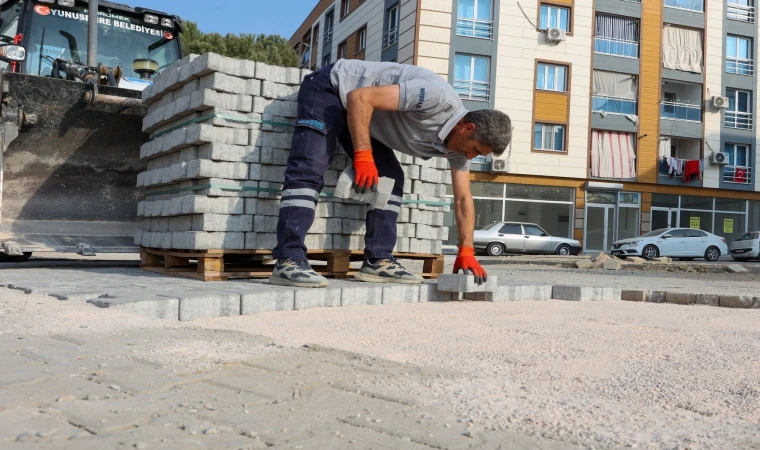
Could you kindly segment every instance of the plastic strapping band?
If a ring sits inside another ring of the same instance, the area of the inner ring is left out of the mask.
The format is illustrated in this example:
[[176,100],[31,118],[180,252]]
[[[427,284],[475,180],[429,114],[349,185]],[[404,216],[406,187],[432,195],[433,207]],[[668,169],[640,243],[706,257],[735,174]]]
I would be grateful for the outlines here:
[[[200,185],[155,192],[146,194],[146,197],[174,194],[183,192],[210,189],[235,190],[238,191],[253,191],[280,194],[282,189],[243,186],[223,185],[209,184],[207,185]],[[408,200],[404,199],[401,203],[408,204],[419,204],[429,206],[442,206],[440,207],[450,206],[451,202],[440,201]],[[335,197],[333,193],[321,193],[320,196],[332,198]]]
[[237,122],[254,123],[259,123],[265,125],[284,127],[295,127],[295,124],[291,123],[259,119],[242,116],[238,116],[222,114],[208,114],[210,115],[201,116],[184,122],[162,131],[151,134],[150,139],[152,140],[159,137],[181,128],[185,127],[189,125],[214,119],[223,119]]

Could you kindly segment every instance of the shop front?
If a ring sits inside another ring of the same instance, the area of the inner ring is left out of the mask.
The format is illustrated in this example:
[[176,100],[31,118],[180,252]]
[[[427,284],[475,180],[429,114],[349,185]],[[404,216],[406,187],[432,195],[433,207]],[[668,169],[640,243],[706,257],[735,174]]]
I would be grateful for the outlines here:
[[709,232],[725,238],[729,242],[747,231],[750,224],[750,203],[755,203],[742,199],[719,198],[663,194],[652,194],[652,210],[651,225],[652,229],[675,227],[694,228]]
[[586,198],[584,240],[584,252],[608,252],[615,240],[639,236],[640,227],[641,201],[641,194],[636,192],[629,192],[606,190],[592,190],[587,187]]

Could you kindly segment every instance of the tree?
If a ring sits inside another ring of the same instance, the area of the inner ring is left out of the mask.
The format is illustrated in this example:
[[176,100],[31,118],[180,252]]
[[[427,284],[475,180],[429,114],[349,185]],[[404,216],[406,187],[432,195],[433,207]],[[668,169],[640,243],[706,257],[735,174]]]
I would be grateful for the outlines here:
[[288,41],[279,35],[251,34],[243,34],[237,35],[229,33],[224,36],[218,33],[202,33],[195,22],[184,22],[184,32],[180,35],[185,54],[200,54],[212,52],[225,56],[262,62],[274,65],[290,67],[299,67],[299,58],[297,54],[289,45]]

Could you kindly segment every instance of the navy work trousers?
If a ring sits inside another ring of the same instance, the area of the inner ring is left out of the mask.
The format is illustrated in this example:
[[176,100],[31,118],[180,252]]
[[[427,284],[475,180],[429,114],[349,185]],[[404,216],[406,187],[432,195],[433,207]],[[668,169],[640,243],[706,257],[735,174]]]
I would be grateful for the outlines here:
[[[331,64],[305,77],[298,94],[298,110],[296,124],[286,171],[279,212],[277,231],[277,244],[273,251],[274,259],[306,257],[305,237],[314,222],[315,208],[324,184],[324,175],[331,165],[339,143],[349,157],[353,159],[353,147],[347,123],[347,113],[340,100],[338,91],[330,82]],[[372,149],[379,176],[393,178],[395,182],[390,200],[384,209],[374,209],[368,206],[366,217],[365,258],[386,258],[391,256],[397,237],[397,221],[403,193],[404,173],[393,151],[378,141],[372,138]]]

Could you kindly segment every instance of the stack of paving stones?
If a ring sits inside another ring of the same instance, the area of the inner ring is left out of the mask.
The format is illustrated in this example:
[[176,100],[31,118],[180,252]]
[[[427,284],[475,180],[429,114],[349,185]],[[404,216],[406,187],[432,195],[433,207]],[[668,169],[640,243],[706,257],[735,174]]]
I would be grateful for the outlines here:
[[[309,71],[229,58],[210,53],[201,56],[190,55],[155,76],[153,85],[143,91],[143,102],[149,107],[142,129],[152,137],[141,149],[141,158],[147,162],[147,170],[138,175],[137,185],[145,190],[146,196],[138,205],[138,215],[143,221],[142,230],[136,233],[135,243],[149,248],[195,250],[218,249],[271,249],[275,243],[280,197],[297,108],[297,92],[301,81]],[[448,239],[448,229],[444,224],[446,189],[451,182],[447,160],[439,158],[427,161],[396,152],[405,174],[404,203],[399,218],[396,252],[440,254],[442,240]],[[340,149],[324,178],[325,188],[316,209],[316,219],[305,243],[312,250],[361,250],[364,246],[366,204],[355,201],[330,197],[340,174],[351,162]]]

